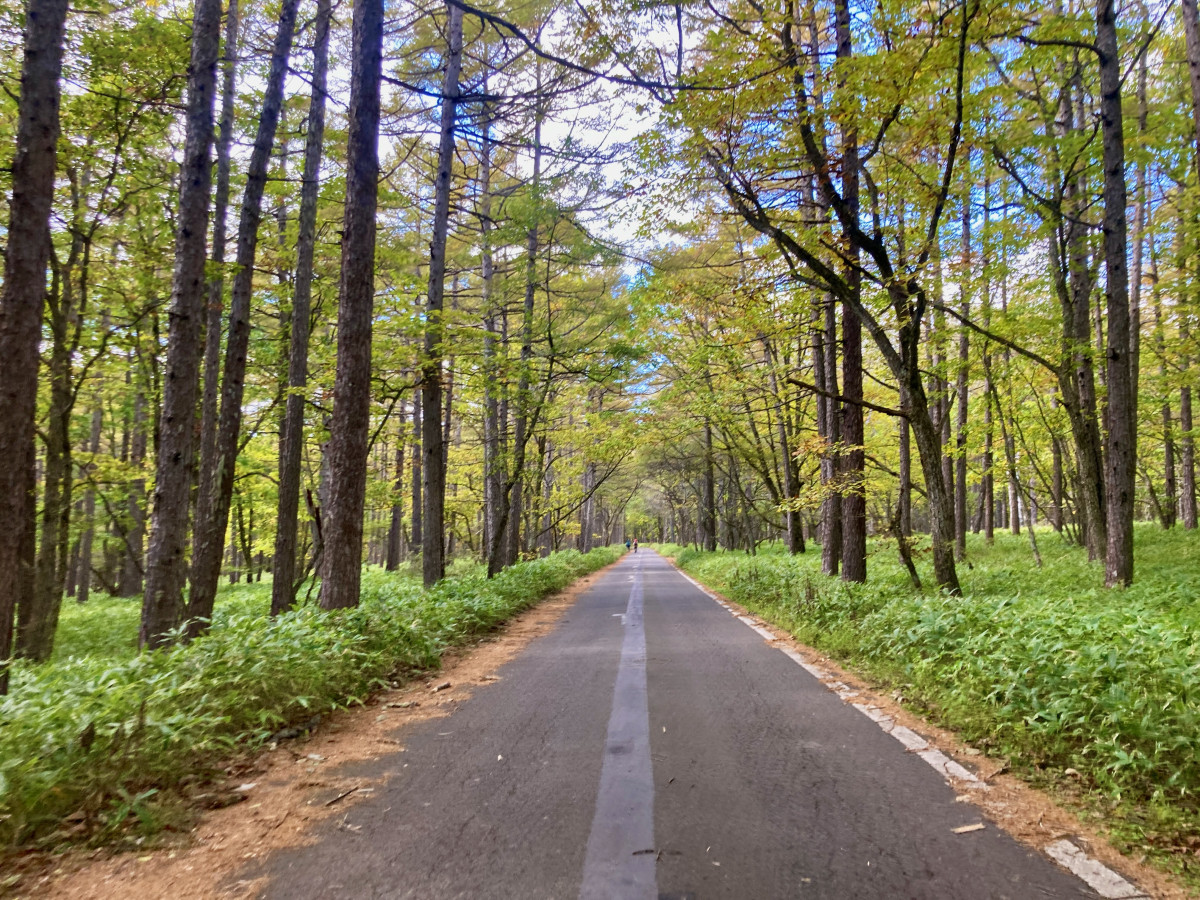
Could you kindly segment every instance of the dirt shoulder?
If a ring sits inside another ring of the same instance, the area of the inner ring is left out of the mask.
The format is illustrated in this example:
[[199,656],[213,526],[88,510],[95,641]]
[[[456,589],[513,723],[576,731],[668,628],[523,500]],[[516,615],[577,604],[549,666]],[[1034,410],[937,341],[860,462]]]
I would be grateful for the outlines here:
[[438,671],[374,696],[363,706],[334,713],[305,739],[284,742],[236,766],[225,790],[243,800],[225,808],[203,812],[196,827],[173,847],[115,854],[73,851],[59,857],[26,859],[22,878],[14,887],[16,896],[53,900],[109,900],[114,897],[161,898],[222,898],[255,896],[255,883],[235,880],[248,862],[282,848],[310,843],[314,824],[342,816],[358,798],[370,796],[375,784],[364,778],[349,779],[332,774],[344,765],[402,752],[406,725],[449,715],[481,685],[498,680],[497,669],[523,651],[535,639],[553,629],[583,591],[606,572],[606,567],[520,614],[496,632],[473,645],[447,652]]

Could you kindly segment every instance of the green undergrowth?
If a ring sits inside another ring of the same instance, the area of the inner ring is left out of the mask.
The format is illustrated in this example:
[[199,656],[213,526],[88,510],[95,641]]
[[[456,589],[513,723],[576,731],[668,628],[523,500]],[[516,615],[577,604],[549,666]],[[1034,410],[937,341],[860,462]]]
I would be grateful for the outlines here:
[[583,555],[571,550],[515,565],[489,581],[480,567],[466,566],[428,592],[415,576],[372,570],[364,574],[360,607],[327,613],[308,603],[274,620],[267,618],[269,584],[244,585],[223,589],[211,631],[188,645],[151,653],[134,653],[139,601],[109,599],[64,611],[60,652],[46,665],[16,668],[11,692],[0,703],[0,846],[52,845],[68,839],[98,840],[127,830],[131,821],[148,833],[162,826],[160,797],[211,776],[231,755],[260,746],[282,727],[358,701],[396,676],[437,666],[443,651],[497,626],[518,611],[619,557],[617,548],[602,548]]
[[972,538],[961,574],[965,596],[914,592],[896,558],[895,543],[880,540],[872,545],[867,585],[848,585],[820,574],[820,548],[791,559],[776,546],[756,554],[704,553],[677,546],[659,548],[698,580],[882,684],[900,689],[907,700],[991,754],[1008,757],[1014,771],[1073,796],[1090,815],[1102,820],[1125,851],[1150,853],[1196,883],[1200,878],[1200,552],[1198,534],[1139,526],[1136,536],[1136,585],[1116,592],[1103,588],[1103,570],[1052,532],[1038,532],[1045,567],[1035,568],[1026,536],[997,535],[994,547]]

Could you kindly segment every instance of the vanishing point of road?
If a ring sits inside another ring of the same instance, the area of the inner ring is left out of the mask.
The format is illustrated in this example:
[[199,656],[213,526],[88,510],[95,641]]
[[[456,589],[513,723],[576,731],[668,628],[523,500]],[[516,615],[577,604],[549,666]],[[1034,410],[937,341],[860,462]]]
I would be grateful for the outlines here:
[[644,548],[603,573],[551,632],[536,640],[450,717],[413,723],[404,734],[406,751],[373,763],[375,776],[391,769],[380,788],[353,808],[355,831],[322,824],[310,845],[279,852],[265,860],[263,897],[295,900],[310,898],[593,900],[828,898],[931,898],[1095,898],[1104,894],[994,827],[961,830],[983,821],[975,805],[960,802],[942,773],[662,560]]

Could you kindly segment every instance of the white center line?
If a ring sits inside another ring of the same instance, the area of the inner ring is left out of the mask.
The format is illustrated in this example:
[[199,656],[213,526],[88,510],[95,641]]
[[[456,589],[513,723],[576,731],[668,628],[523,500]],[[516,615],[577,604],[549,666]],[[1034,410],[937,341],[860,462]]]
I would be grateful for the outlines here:
[[638,560],[627,609],[622,619],[624,634],[606,740],[594,817],[586,851],[580,895],[581,900],[654,900],[658,897],[653,823],[654,793],[650,746],[641,565]]

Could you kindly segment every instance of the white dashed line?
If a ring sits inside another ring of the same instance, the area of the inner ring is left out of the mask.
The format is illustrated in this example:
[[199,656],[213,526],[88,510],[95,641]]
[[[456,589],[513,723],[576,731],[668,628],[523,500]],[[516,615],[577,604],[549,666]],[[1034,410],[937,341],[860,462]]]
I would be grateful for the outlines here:
[[[759,624],[757,620],[741,614],[691,577],[677,569],[686,580],[768,641],[773,643],[790,659],[897,740],[907,749],[920,757],[954,787],[972,790],[987,790],[989,786],[973,773],[934,747],[925,739],[905,726],[896,724],[893,718],[876,707],[851,701],[859,693],[838,680],[829,672],[809,662],[796,650],[781,643],[779,637]],[[1044,852],[1059,865],[1079,878],[1106,900],[1145,900],[1148,896],[1114,871],[1092,858],[1070,841],[1062,839],[1044,847]]]

